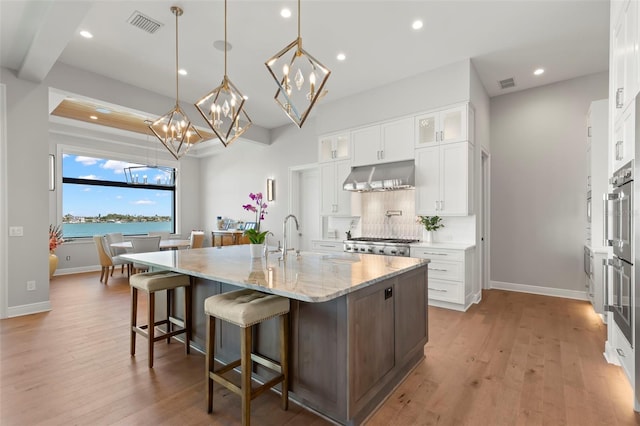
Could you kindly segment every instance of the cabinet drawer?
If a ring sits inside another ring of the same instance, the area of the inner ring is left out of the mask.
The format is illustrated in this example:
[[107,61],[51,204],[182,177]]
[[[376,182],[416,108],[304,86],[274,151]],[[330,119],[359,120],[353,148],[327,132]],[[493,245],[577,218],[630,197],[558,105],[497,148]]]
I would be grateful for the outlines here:
[[429,278],[450,280],[462,282],[464,277],[463,271],[462,262],[450,262],[438,260],[435,259],[430,262],[428,267],[429,271]]
[[464,296],[463,285],[462,283],[450,282],[435,280],[429,277],[428,284],[428,300],[436,300],[460,304],[464,303]]
[[628,341],[614,321],[613,323],[613,339],[614,349],[622,367],[631,384],[634,382],[634,353]]
[[344,251],[344,245],[342,241],[312,241],[312,250],[315,251],[325,252],[327,251],[336,252],[340,252]]
[[410,256],[412,257],[430,259],[434,261],[438,260],[457,261],[462,261],[464,258],[464,250],[457,250],[437,249],[426,247],[410,247]]

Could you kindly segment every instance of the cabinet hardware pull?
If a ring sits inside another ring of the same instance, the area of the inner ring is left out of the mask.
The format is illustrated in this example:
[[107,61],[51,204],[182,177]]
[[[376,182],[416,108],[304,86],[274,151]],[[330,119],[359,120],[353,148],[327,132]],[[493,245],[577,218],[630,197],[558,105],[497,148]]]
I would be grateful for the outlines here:
[[428,288],[429,290],[439,292],[448,292],[448,290],[440,289],[429,287]]
[[619,355],[623,357],[626,357],[623,350],[619,348],[616,349],[616,350],[618,354]]
[[447,272],[449,270],[445,269],[433,268],[428,268],[433,271]]
[[433,255],[444,256],[448,256],[448,254],[444,253],[439,253],[427,252],[423,252],[423,254]]
[[616,108],[618,108],[618,109],[623,107],[623,88],[618,88],[616,91]]
[[444,141],[445,140],[444,137],[444,131],[440,131],[440,141]]
[[384,150],[381,150],[380,153],[380,159],[384,159]]
[[588,128],[587,136],[590,137],[592,136],[592,128],[590,125]]
[[334,248],[334,246],[332,245],[328,245],[320,244],[320,247]]

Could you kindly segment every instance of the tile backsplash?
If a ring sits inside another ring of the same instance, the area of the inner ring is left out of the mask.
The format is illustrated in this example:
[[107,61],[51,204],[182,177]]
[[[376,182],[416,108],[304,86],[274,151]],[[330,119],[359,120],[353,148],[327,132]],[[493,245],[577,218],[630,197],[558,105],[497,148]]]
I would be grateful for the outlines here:
[[[423,225],[416,223],[417,217],[415,211],[415,192],[411,190],[400,190],[396,191],[361,193],[361,217],[359,225],[361,236],[386,237],[408,238],[422,240]],[[443,217],[444,227],[436,232],[436,241],[445,241],[468,242],[475,240],[475,216],[466,216],[462,217]]]

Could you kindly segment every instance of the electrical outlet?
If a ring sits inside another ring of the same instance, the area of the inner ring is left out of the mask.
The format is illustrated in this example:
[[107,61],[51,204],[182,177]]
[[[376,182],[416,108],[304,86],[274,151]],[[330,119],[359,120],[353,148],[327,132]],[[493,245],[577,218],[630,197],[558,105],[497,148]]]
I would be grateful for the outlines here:
[[9,229],[9,236],[15,237],[19,237],[23,236],[23,227],[21,226],[10,226]]
[[33,281],[27,281],[26,287],[27,285],[27,291],[35,291],[36,289],[36,281],[32,280]]
[[71,260],[71,256],[67,255],[69,256],[66,256],[66,261],[70,261]]

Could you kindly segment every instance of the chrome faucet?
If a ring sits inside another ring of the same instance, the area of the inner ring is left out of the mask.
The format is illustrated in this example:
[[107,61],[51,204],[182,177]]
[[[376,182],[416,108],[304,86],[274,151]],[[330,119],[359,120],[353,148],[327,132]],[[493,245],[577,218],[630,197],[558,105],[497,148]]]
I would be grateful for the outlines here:
[[287,247],[287,223],[288,219],[292,218],[295,222],[296,230],[299,230],[299,224],[297,219],[295,215],[291,214],[290,214],[284,218],[283,225],[283,237],[282,258],[284,260],[286,260],[286,255],[288,250]]

